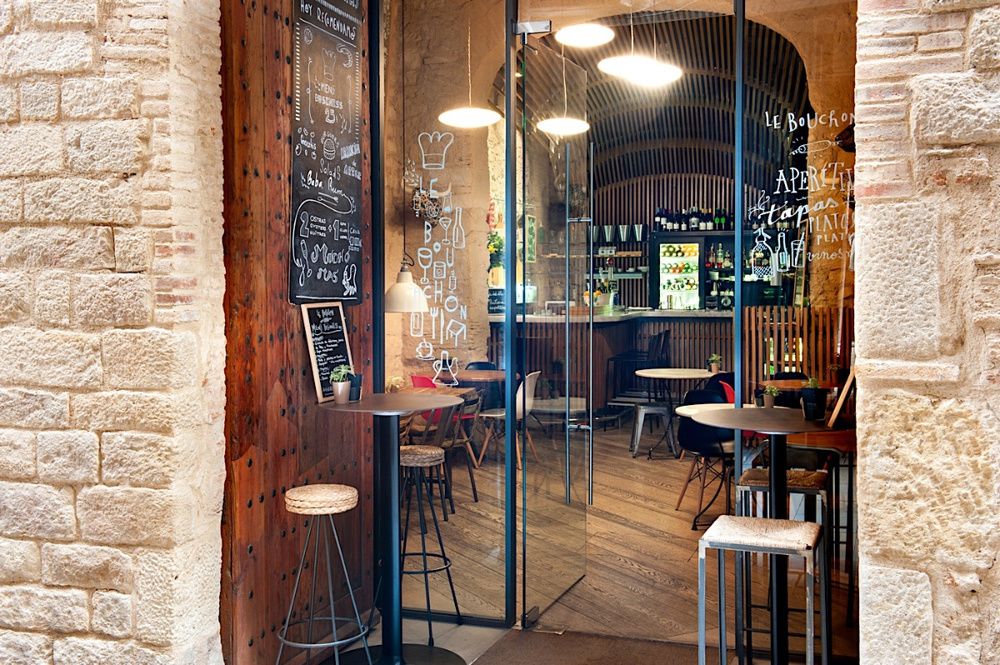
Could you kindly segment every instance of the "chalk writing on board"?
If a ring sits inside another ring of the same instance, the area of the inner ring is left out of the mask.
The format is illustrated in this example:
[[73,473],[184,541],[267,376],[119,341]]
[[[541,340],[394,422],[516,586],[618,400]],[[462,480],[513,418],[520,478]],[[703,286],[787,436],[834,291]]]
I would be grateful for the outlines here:
[[333,301],[355,304],[361,301],[362,251],[362,154],[360,133],[362,105],[361,66],[362,15],[357,0],[315,0],[293,2],[293,108],[291,184],[291,205],[289,259],[289,298],[292,302]]
[[353,365],[349,339],[342,304],[337,302],[302,305],[301,309],[313,373],[314,384],[318,401],[323,402],[332,399],[333,393],[331,382],[331,375],[334,369],[341,365]]

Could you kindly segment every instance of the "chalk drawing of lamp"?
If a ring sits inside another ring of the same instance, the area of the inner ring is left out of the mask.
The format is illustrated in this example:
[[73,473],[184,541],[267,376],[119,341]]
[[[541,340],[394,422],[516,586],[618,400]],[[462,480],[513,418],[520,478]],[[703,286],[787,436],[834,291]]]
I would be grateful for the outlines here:
[[454,135],[450,132],[438,132],[421,132],[418,136],[418,144],[421,154],[422,167],[429,170],[441,170],[445,168],[447,152],[454,140]]

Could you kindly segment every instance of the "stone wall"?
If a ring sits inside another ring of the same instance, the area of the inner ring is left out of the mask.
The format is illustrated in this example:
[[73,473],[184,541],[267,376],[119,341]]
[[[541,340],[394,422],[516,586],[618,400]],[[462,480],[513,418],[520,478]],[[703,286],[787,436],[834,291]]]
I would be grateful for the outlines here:
[[956,665],[1000,662],[1000,571],[995,562],[1000,545],[1000,304],[1000,55],[1000,3],[995,0],[859,0],[857,88],[858,198],[857,337],[859,384],[859,531],[861,563],[861,655],[863,663]]
[[223,481],[224,339],[223,324],[222,201],[219,10],[217,3],[187,0],[0,0],[0,662],[62,665],[220,663],[218,608],[221,546],[219,528]]

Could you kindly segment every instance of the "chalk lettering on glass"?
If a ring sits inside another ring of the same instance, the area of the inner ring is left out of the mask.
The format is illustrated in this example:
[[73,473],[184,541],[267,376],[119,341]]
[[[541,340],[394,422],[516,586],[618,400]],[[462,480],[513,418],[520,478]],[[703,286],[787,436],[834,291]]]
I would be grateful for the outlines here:
[[422,337],[424,334],[424,316],[422,312],[413,312],[410,316],[409,334],[413,337]]
[[440,385],[455,386],[459,383],[454,371],[454,368],[457,358],[450,358],[448,350],[443,350],[439,359],[435,360],[432,366],[435,372],[433,379],[435,383]]
[[464,249],[466,246],[466,238],[465,231],[462,220],[462,208],[459,207],[454,209],[454,223],[452,229],[452,246],[457,249]]
[[433,253],[430,247],[419,247],[417,250],[417,263],[423,270],[423,274],[420,280],[420,284],[429,284],[428,271],[431,267],[433,260]]
[[426,340],[421,340],[416,347],[416,357],[421,360],[434,360],[434,348],[432,344]]
[[465,323],[451,318],[448,323],[446,329],[447,336],[450,342],[457,346],[461,340],[466,339],[467,330],[467,326]]

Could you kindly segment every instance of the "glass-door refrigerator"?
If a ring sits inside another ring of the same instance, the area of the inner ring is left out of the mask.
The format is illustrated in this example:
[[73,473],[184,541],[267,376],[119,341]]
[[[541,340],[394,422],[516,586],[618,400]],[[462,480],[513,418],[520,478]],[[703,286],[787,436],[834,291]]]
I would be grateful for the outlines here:
[[694,234],[676,233],[653,233],[650,239],[650,305],[653,309],[674,310],[697,310],[704,309],[704,288],[705,278],[702,267],[705,250],[705,238]]

